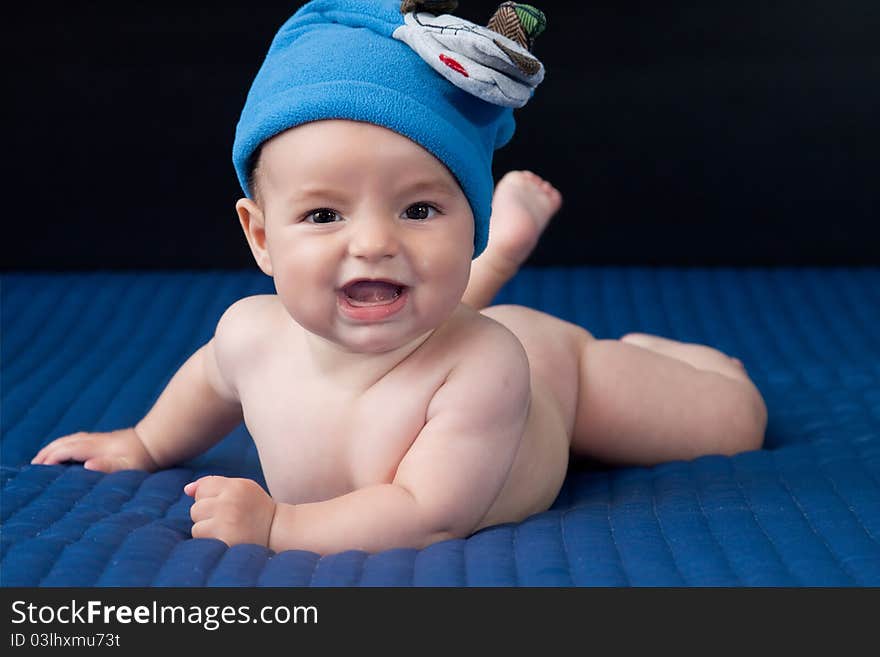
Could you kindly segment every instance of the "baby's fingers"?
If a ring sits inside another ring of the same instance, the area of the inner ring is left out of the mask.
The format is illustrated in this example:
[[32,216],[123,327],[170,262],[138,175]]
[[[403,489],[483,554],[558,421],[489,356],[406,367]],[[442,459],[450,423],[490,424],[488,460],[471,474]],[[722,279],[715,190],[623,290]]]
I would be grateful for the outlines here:
[[208,498],[195,502],[190,509],[190,515],[191,519],[195,524],[209,519],[216,515],[217,498]]
[[31,459],[31,464],[43,464],[46,455],[60,444],[63,444],[72,440],[80,438],[83,434],[83,432],[77,432],[79,433],[72,434],[55,439],[40,449],[36,455]]
[[132,467],[123,457],[115,457],[102,456],[85,459],[82,467],[89,470],[105,472],[105,473],[114,472],[119,470],[132,469]]
[[223,539],[217,522],[212,519],[207,519],[194,523],[191,529],[191,534],[194,539],[203,538],[214,538],[226,542],[229,546],[229,542]]
[[55,440],[42,449],[30,463],[49,465],[60,463],[68,460],[85,461],[94,451],[93,442],[88,441],[85,433],[78,433]]
[[207,475],[187,484],[184,488],[184,493],[198,501],[204,498],[218,496],[230,480],[226,477],[214,475]]

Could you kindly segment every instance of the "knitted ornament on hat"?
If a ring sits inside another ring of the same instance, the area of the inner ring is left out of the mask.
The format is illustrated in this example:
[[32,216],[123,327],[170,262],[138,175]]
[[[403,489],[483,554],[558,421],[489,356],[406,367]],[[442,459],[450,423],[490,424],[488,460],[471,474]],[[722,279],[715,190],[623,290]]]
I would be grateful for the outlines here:
[[248,177],[261,143],[296,125],[324,119],[346,119],[376,124],[408,137],[442,161],[456,178],[470,204],[475,220],[474,258],[487,246],[493,188],[491,165],[494,151],[508,142],[516,129],[512,109],[524,106],[544,77],[544,67],[529,51],[533,39],[547,22],[542,13],[530,6],[506,1],[484,27],[442,12],[455,10],[455,0],[314,0],[304,5],[280,27],[252,84],[237,126],[233,148],[233,162],[244,193],[250,197]]

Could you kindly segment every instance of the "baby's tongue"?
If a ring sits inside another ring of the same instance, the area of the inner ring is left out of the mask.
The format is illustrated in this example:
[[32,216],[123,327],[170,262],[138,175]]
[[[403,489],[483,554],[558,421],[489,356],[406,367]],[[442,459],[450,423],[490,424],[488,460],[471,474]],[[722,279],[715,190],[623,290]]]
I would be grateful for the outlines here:
[[346,287],[345,291],[348,297],[352,300],[359,303],[386,303],[392,301],[398,297],[400,293],[400,289],[398,286],[383,282],[375,281],[360,281]]

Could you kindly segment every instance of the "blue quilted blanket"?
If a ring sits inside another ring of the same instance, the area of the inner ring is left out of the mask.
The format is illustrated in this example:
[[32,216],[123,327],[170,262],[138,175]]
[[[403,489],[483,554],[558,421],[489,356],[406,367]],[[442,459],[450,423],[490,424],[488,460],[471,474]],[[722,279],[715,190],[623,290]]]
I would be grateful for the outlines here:
[[741,359],[768,401],[769,423],[765,449],[730,458],[713,456],[651,468],[603,468],[587,462],[574,462],[554,507],[521,523],[487,528],[464,540],[445,541],[421,550],[392,550],[372,555],[353,551],[322,557],[302,551],[275,553],[257,546],[227,547],[216,540],[190,539],[189,499],[181,486],[201,474],[216,473],[262,479],[256,451],[241,426],[211,451],[182,467],[152,474],[130,471],[104,475],[77,466],[29,466],[29,458],[50,439],[75,430],[108,430],[136,422],[149,407],[178,365],[209,337],[220,314],[235,298],[270,291],[272,282],[258,274],[234,272],[164,273],[5,274],[2,278],[2,358],[0,362],[2,453],[2,586],[594,586],[879,586],[880,574],[880,269],[713,269],[561,268],[523,270],[500,294],[497,302],[526,304],[583,325],[600,338],[637,330],[715,346]]

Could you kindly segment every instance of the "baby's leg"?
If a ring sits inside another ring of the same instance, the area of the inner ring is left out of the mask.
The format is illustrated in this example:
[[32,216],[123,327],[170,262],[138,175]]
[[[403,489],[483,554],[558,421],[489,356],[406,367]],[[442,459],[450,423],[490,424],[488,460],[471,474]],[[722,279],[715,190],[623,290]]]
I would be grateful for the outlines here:
[[670,460],[689,459],[708,454],[731,454],[761,447],[768,417],[766,407],[760,393],[739,362],[710,347],[682,343],[644,334],[632,334],[620,340],[585,341],[581,344],[579,392],[572,442],[572,450],[606,462],[648,465]]
[[513,171],[506,174],[497,184],[493,198],[488,245],[484,252],[473,262],[469,283],[463,298],[464,303],[477,309],[486,307],[504,284],[513,276],[532,251],[550,219],[561,206],[562,198],[558,190],[535,174],[528,171]]
[[728,356],[716,349],[700,344],[686,343],[653,335],[641,333],[631,333],[622,337],[621,341],[681,360],[692,365],[698,369],[714,371],[739,380],[751,382],[742,363],[739,359]]

